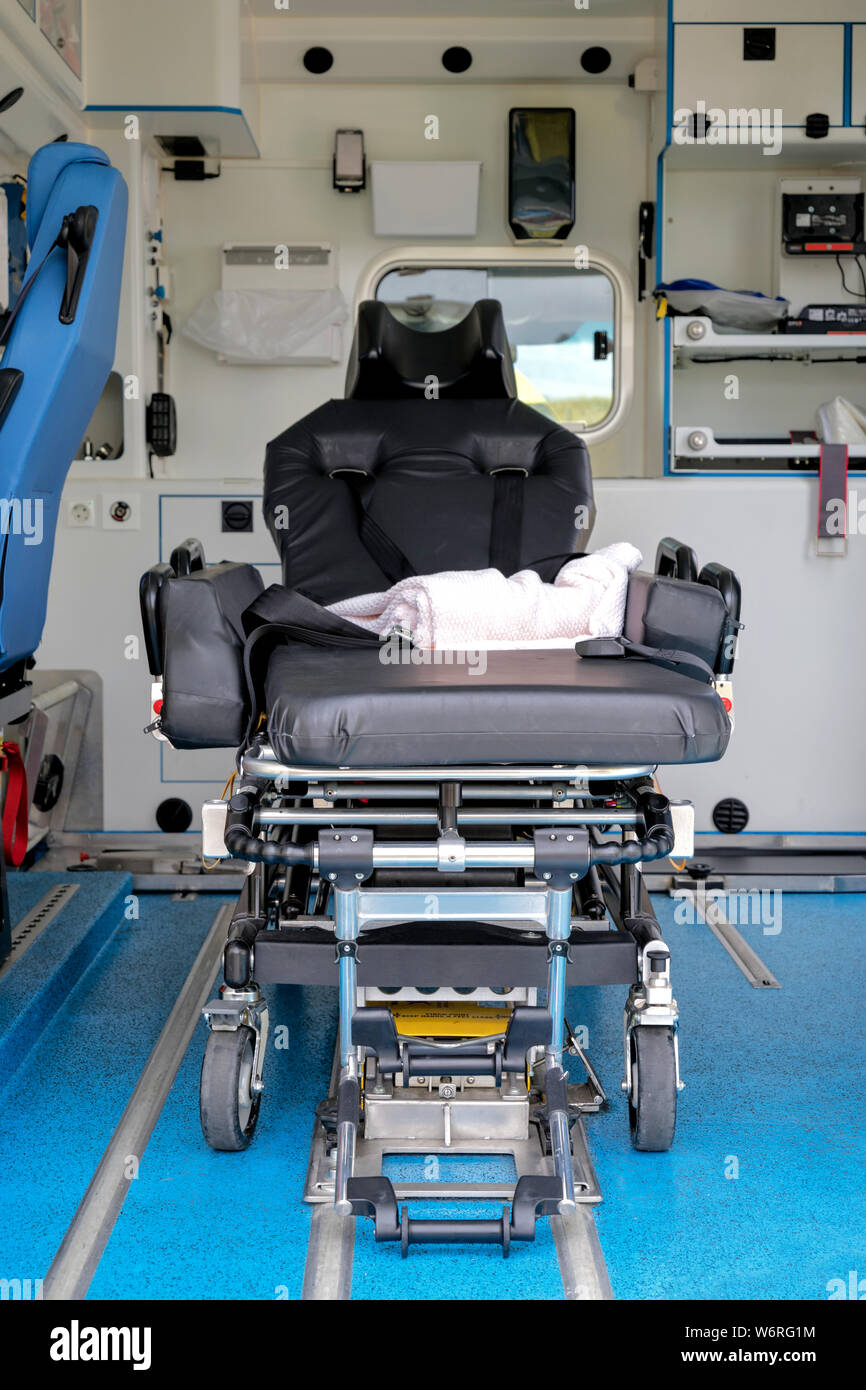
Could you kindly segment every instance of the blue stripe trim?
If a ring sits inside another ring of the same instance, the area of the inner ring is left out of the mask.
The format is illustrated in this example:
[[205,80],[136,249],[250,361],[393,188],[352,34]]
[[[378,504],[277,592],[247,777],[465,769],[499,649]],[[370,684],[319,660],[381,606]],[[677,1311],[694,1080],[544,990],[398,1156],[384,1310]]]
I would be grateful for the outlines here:
[[852,126],[852,61],[853,23],[846,23],[844,27],[844,56],[843,79],[843,110],[842,121],[844,126]]
[[681,27],[773,27],[777,28],[800,27],[820,27],[835,28],[844,27],[844,22],[836,20],[806,21],[797,21],[782,20],[776,19],[760,19],[752,18],[735,21],[713,20],[676,20],[677,25]]
[[673,119],[674,58],[675,30],[673,16],[673,8],[674,0],[668,0],[667,37],[667,72],[666,79],[667,83],[666,102],[666,149],[670,142]]
[[657,158],[656,181],[656,225],[655,229],[657,284],[663,280],[663,215],[664,191],[664,150],[659,153]]
[[175,111],[190,112],[215,112],[241,116],[245,120],[244,114],[241,108],[237,108],[221,106],[187,105],[148,105],[132,103],[126,105],[100,104],[87,105],[83,111],[122,111],[134,114],[141,112]]
[[[817,472],[801,472],[797,470],[783,470],[771,471],[745,470],[739,471],[671,469],[671,475],[676,477],[705,478],[733,477],[740,478],[801,478],[807,481],[813,481],[818,477]],[[849,470],[849,476],[866,476],[866,470]]]
[[673,476],[672,459],[671,399],[672,353],[671,342],[671,319],[666,316],[663,322],[664,332],[664,360],[665,364],[664,377],[663,438],[663,470],[664,476]]

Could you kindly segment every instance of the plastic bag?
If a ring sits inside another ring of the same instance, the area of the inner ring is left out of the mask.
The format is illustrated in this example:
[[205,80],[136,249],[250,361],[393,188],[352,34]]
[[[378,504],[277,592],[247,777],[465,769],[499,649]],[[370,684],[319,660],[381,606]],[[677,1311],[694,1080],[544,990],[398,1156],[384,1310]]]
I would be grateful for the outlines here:
[[826,443],[835,443],[852,445],[866,443],[866,411],[853,404],[841,396],[837,396],[831,401],[820,405],[816,413],[817,431],[819,439]]
[[181,329],[184,335],[204,347],[239,362],[270,365],[289,364],[302,348],[330,326],[343,324],[349,316],[344,297],[338,289],[324,291],[256,290],[215,291],[204,298]]
[[743,331],[756,332],[775,328],[779,321],[787,316],[790,301],[781,297],[771,299],[758,292],[728,290],[698,279],[683,279],[658,286],[653,295],[666,298],[669,313],[675,315],[701,315],[709,317],[715,327]]

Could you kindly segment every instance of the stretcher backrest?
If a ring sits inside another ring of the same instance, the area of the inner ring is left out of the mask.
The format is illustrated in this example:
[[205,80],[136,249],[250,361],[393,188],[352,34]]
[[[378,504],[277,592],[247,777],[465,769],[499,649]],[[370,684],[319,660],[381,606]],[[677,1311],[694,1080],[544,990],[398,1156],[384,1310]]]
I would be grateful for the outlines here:
[[265,469],[264,514],[281,555],[285,583],[327,603],[357,594],[388,589],[396,572],[382,558],[382,545],[400,553],[411,573],[424,574],[453,569],[482,569],[495,564],[509,572],[585,549],[595,514],[588,451],[580,439],[518,400],[422,400],[330,401],[288,429],[268,446]]
[[[33,156],[28,170],[27,229],[30,259],[17,311],[0,362],[0,499],[4,505],[0,565],[0,674],[7,673],[34,654],[42,635],[59,502],[66,476],[107,380],[114,357],[126,224],[127,188],[103,151],[84,144],[62,143],[44,147]],[[90,208],[86,255],[75,276],[66,246],[53,244],[63,234],[64,219]]]

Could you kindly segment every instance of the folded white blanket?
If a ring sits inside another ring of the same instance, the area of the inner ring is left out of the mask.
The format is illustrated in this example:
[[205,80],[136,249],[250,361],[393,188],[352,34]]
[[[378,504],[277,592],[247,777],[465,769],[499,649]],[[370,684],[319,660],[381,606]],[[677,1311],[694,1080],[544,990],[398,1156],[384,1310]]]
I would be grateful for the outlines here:
[[329,605],[330,610],[385,638],[397,628],[411,633],[417,646],[425,648],[463,648],[474,643],[495,642],[518,646],[559,639],[564,645],[582,636],[615,637],[622,633],[629,572],[641,564],[642,554],[628,543],[616,543],[565,564],[552,584],[542,582],[533,570],[523,570],[507,578],[495,568],[479,571],[451,571],[404,579],[385,592],[363,595]]

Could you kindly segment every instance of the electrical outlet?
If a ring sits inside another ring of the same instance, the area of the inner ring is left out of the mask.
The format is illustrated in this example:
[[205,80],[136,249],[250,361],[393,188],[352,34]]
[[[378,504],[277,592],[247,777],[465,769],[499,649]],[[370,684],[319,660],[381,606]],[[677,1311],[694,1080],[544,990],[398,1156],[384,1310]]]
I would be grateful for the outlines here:
[[118,489],[115,493],[101,495],[102,527],[106,530],[124,530],[128,531],[141,529],[141,513],[139,496]]
[[96,524],[96,511],[95,502],[91,499],[71,499],[68,504],[67,519],[67,524],[71,527],[79,529],[86,528],[94,528]]

